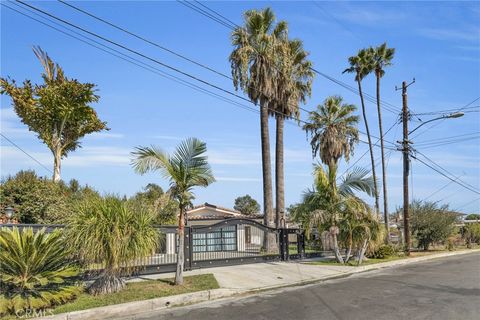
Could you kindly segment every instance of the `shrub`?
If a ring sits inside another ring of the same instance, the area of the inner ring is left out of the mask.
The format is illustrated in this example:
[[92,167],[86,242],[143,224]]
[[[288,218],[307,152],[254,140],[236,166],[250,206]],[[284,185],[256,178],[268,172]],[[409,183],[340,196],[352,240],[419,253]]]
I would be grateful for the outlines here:
[[371,258],[383,259],[388,258],[392,256],[396,255],[396,251],[397,251],[395,247],[391,245],[384,245],[386,244],[382,245],[375,251],[373,253],[371,256]]
[[88,187],[80,187],[77,181],[73,180],[67,185],[60,181],[56,183],[49,179],[39,176],[33,170],[19,171],[15,176],[9,176],[0,183],[0,203],[5,207],[12,206],[18,213],[16,217],[20,223],[64,223],[67,217],[73,214],[73,205],[76,201],[87,197],[98,196],[97,192]]
[[154,216],[150,210],[146,210],[143,206],[135,208],[129,206],[127,202],[112,196],[102,199],[96,199],[85,201],[78,205],[77,212],[69,221],[67,232],[69,241],[82,262],[89,264],[95,263],[100,264],[103,270],[100,276],[88,287],[88,291],[92,294],[112,293],[121,290],[125,285],[122,275],[130,273],[134,268],[135,262],[153,253],[157,247],[159,239],[159,234],[153,226]]
[[468,223],[463,227],[462,232],[462,236],[465,240],[466,243],[469,248],[475,243],[480,244],[480,223]]
[[427,250],[432,243],[439,242],[445,242],[453,232],[455,223],[457,219],[457,215],[448,209],[448,206],[438,206],[437,203],[431,202],[414,201],[410,206],[411,214],[411,225],[412,233],[418,241],[418,246],[424,248],[422,249]]
[[62,304],[74,298],[82,291],[75,281],[79,271],[77,267],[69,261],[69,250],[65,244],[60,229],[49,234],[43,229],[34,233],[31,228],[21,230],[17,228],[9,229],[3,227],[0,231],[0,287],[2,291],[0,295],[0,315],[9,313],[13,314],[21,312],[44,309],[54,305]]

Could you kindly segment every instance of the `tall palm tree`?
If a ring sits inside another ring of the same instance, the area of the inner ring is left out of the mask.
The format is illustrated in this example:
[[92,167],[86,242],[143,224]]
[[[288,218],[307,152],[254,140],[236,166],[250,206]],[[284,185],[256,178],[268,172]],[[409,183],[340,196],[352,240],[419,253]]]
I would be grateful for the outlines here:
[[[275,25],[275,16],[272,9],[268,8],[261,11],[249,10],[244,13],[244,27],[238,27],[232,32],[231,39],[234,49],[230,55],[229,60],[231,64],[233,80],[236,91],[240,88],[245,92],[254,103],[260,105],[260,117],[262,160],[263,192],[264,222],[268,227],[274,227],[271,163],[268,123],[269,111],[269,101],[275,98],[276,62],[277,39],[286,38],[287,28],[286,22],[282,21]],[[265,246],[268,251],[276,250],[275,238],[265,236]]]
[[275,162],[276,168],[275,172],[276,194],[276,226],[280,227],[280,220],[285,209],[284,174],[284,120],[290,118],[299,119],[299,103],[306,103],[306,99],[311,95],[311,89],[314,73],[311,68],[313,63],[307,59],[309,54],[304,50],[302,41],[298,39],[287,41],[283,41],[280,45],[279,49],[280,53],[278,61],[280,73],[276,87],[277,91],[274,109],[273,113],[276,119],[276,151]]
[[172,155],[169,155],[157,147],[137,147],[135,151],[131,153],[134,157],[132,164],[137,173],[143,174],[150,171],[160,171],[164,178],[168,179],[170,183],[170,187],[169,191],[173,198],[178,202],[179,206],[178,235],[179,237],[175,283],[180,285],[183,284],[184,254],[184,243],[185,213],[187,208],[191,203],[194,198],[193,188],[198,186],[202,187],[206,187],[215,181],[205,153],[207,151],[205,143],[195,138],[190,138],[180,143]]
[[387,44],[383,42],[383,44],[375,48],[371,49],[373,53],[373,68],[376,78],[376,97],[377,107],[379,126],[379,130],[381,146],[382,177],[383,185],[383,194],[384,216],[384,222],[386,230],[386,242],[389,243],[389,230],[387,186],[387,175],[386,170],[384,150],[384,143],[382,119],[381,113],[380,96],[380,80],[385,73],[384,68],[390,66],[392,62],[394,56],[395,50],[394,48],[387,48]]
[[353,56],[348,59],[349,61],[350,67],[344,70],[343,73],[355,73],[355,81],[357,82],[362,108],[362,113],[367,135],[368,142],[370,155],[372,172],[373,177],[375,186],[375,205],[376,213],[379,213],[379,198],[376,175],[375,167],[375,163],[373,151],[373,146],[371,141],[371,137],[366,114],[366,110],[365,105],[361,83],[364,78],[372,71],[373,67],[373,59],[372,50],[368,49],[361,49],[356,56]]
[[308,122],[303,128],[311,137],[312,156],[314,157],[319,153],[322,162],[333,169],[337,164],[340,158],[343,157],[348,161],[351,153],[353,152],[354,145],[358,142],[359,136],[357,126],[359,121],[358,116],[352,114],[357,110],[354,105],[343,103],[343,98],[339,96],[332,96],[325,99],[322,105],[317,106],[317,110],[310,112]]

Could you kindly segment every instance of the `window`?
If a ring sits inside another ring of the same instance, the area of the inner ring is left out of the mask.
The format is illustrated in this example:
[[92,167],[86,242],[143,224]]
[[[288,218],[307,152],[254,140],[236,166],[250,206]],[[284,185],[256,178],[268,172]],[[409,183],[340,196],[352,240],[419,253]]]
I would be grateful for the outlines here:
[[236,226],[227,226],[229,227],[224,227],[212,232],[204,233],[194,233],[192,238],[193,242],[193,252],[201,252],[224,251],[235,251],[237,242],[236,237],[237,233]]

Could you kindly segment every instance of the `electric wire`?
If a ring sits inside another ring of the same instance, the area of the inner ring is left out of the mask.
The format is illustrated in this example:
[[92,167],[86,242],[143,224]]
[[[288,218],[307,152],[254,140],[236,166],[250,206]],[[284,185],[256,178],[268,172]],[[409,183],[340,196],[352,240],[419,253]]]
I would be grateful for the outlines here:
[[442,172],[436,168],[430,165],[424,161],[413,155],[412,154],[412,158],[413,158],[436,172],[441,175],[455,183],[468,190],[474,193],[479,194],[480,194],[480,192],[467,186],[463,184],[459,181],[454,179]]
[[6,136],[2,133],[0,131],[0,136],[1,136],[11,144],[18,149],[43,168],[50,173],[53,174],[53,172],[52,170],[48,168],[37,159],[22,148]]

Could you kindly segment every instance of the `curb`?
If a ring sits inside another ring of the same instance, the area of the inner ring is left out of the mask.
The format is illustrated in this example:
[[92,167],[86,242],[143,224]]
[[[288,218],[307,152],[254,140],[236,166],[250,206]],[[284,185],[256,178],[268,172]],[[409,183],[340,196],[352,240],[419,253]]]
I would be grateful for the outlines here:
[[148,311],[155,311],[165,309],[172,307],[192,304],[229,297],[248,292],[244,290],[220,289],[208,290],[164,297],[118,304],[71,312],[39,318],[39,319],[52,320],[72,320],[95,319],[102,319],[113,318],[132,315]]
[[480,248],[471,250],[466,250],[436,254],[381,263],[360,267],[334,275],[326,276],[321,278],[298,281],[282,285],[277,285],[251,289],[227,289],[223,288],[189,293],[184,294],[131,302],[65,313],[39,318],[46,320],[70,320],[103,319],[130,316],[149,311],[157,311],[169,308],[188,305],[240,295],[247,295],[259,293],[266,291],[291,287],[308,285],[330,280],[345,278],[357,274],[381,269],[437,259],[447,257],[480,252]]

